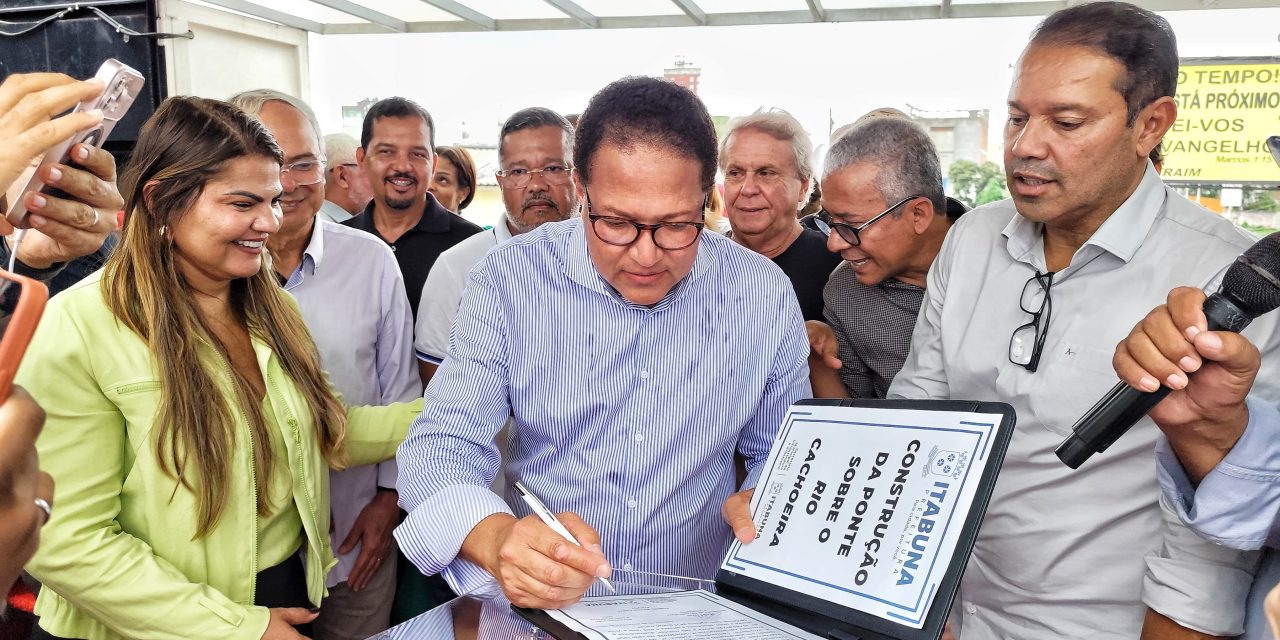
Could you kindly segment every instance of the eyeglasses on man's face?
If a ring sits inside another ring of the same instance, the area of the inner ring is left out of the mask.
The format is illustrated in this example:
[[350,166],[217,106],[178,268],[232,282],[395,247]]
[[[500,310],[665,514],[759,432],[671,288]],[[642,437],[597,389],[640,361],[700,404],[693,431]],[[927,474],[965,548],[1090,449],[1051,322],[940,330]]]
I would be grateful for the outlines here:
[[281,177],[287,175],[298,185],[302,186],[314,184],[321,180],[324,172],[325,161],[313,158],[298,161],[282,166],[281,171]]
[[860,225],[853,225],[835,220],[830,213],[825,210],[820,210],[815,219],[819,230],[829,236],[833,230],[847,243],[853,246],[859,246],[861,242],[861,233],[877,221],[911,201],[925,196],[918,194],[903,199]]
[[548,184],[560,186],[568,183],[573,170],[572,167],[556,164],[552,164],[539,169],[514,168],[496,171],[495,175],[504,178],[504,182],[515,188],[522,188],[528,185],[535,174],[540,175]]
[[1033,276],[1025,282],[1020,297],[1020,307],[1022,311],[1031,315],[1031,320],[1015,329],[1010,339],[1008,358],[1010,362],[1023,367],[1032,373],[1036,372],[1043,350],[1052,313],[1052,303],[1050,293],[1054,272],[1042,273],[1037,270]]
[[[598,215],[594,213],[590,197],[584,190],[587,212],[595,235],[605,243],[616,246],[629,246],[638,239],[642,231],[650,231],[655,245],[664,250],[679,250],[691,246],[698,238],[701,231],[705,225],[703,221],[669,222],[650,224],[640,223],[624,217]],[[706,201],[705,196],[702,206],[705,211]]]

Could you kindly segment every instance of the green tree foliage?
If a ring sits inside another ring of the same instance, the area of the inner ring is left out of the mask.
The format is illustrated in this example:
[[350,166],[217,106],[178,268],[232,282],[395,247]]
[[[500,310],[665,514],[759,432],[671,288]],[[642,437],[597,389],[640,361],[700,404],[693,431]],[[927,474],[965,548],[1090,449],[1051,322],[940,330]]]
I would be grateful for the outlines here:
[[1280,203],[1277,202],[1271,192],[1265,190],[1257,189],[1255,190],[1246,190],[1244,194],[1244,209],[1250,211],[1275,212],[1280,211]]
[[971,207],[1008,197],[1004,171],[996,164],[988,161],[980,164],[965,160],[957,160],[948,168],[948,179],[955,197]]
[[1009,196],[1005,188],[1005,180],[1003,176],[998,179],[992,178],[986,185],[977,197],[975,205],[980,205],[1005,199]]

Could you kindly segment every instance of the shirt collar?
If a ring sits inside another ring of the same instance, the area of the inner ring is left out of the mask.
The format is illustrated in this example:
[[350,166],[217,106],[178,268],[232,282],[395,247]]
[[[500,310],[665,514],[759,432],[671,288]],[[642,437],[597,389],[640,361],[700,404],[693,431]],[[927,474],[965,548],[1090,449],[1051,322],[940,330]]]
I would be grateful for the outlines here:
[[[422,217],[412,230],[434,233],[444,233],[449,231],[452,222],[451,217],[455,215],[439,204],[432,194],[427,192]],[[371,200],[361,214],[355,217],[354,225],[358,228],[377,234],[374,218],[375,201]]]
[[495,237],[498,244],[511,240],[513,236],[508,225],[507,215],[503,214],[498,221],[494,224],[493,231]]
[[324,221],[317,216],[313,220],[313,225],[310,239],[307,245],[304,249],[301,268],[305,270],[310,265],[309,273],[314,274],[323,259],[324,251]]
[[[1167,196],[1163,182],[1149,160],[1145,172],[1137,188],[1104,222],[1084,245],[1093,246],[1110,253],[1127,263],[1142,245],[1156,219],[1162,211]],[[1025,260],[1028,253],[1038,249],[1043,253],[1042,223],[1032,221],[1017,213],[1015,207],[1015,214],[1001,233],[1008,239],[1007,249],[1014,259]]]
[[427,192],[423,215],[416,226],[417,230],[429,233],[446,233],[450,228],[453,214],[438,203],[433,194]]
[[883,289],[894,289],[922,291],[926,288],[904,282],[896,278],[887,278],[877,285],[877,286]]
[[[585,227],[582,216],[575,216],[569,220],[570,229],[567,235],[568,247],[566,274],[578,284],[626,304],[635,305],[620,295],[596,269],[588,250],[585,237]],[[677,299],[690,287],[692,282],[703,276],[711,267],[715,260],[715,250],[708,241],[707,234],[703,234],[699,239],[694,265],[690,273],[676,283],[663,299],[651,308],[655,311],[664,309],[673,301]]]

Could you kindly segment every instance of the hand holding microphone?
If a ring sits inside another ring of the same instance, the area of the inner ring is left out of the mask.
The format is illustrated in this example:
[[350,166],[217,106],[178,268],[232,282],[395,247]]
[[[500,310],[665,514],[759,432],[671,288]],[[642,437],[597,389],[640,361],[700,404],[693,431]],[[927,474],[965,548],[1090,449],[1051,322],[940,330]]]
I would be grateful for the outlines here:
[[1113,363],[1122,381],[1141,391],[1157,391],[1162,383],[1173,391],[1148,414],[1166,435],[1192,481],[1197,482],[1222,460],[1242,435],[1248,420],[1245,398],[1252,386],[1260,364],[1259,350],[1240,334],[1224,331],[1209,331],[1203,308],[1206,294],[1195,288],[1178,288],[1170,293],[1167,304],[1154,309],[1117,348]]
[[1058,457],[1071,468],[1077,468],[1095,453],[1103,452],[1148,412],[1167,435],[1190,475],[1208,473],[1238,438],[1248,420],[1243,402],[1258,367],[1257,349],[1239,334],[1253,319],[1280,306],[1280,232],[1269,236],[1252,246],[1227,270],[1220,290],[1206,298],[1198,289],[1176,289],[1170,296],[1168,304],[1153,311],[1118,348],[1113,362],[1122,380],[1072,427],[1072,432],[1056,450]]

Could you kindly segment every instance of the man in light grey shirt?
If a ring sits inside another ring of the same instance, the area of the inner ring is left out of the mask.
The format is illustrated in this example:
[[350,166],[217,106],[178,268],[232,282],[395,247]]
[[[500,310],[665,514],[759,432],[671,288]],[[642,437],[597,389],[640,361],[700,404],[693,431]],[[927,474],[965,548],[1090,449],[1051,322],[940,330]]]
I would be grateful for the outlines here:
[[[309,108],[299,100],[272,90],[241,92],[231,102],[260,118],[284,150],[286,170],[281,175],[283,220],[279,231],[267,240],[273,266],[285,289],[297,299],[303,317],[317,345],[324,368],[346,406],[382,405],[419,398],[422,390],[413,360],[411,315],[399,267],[387,246],[372,235],[317,218],[324,187],[318,130]],[[332,544],[339,561],[326,580],[329,591],[314,626],[317,640],[361,640],[388,628],[395,583],[395,555],[390,535],[399,518],[396,484],[398,470],[394,461],[331,473]]]
[[[955,223],[928,275],[928,287],[906,363],[889,390],[890,397],[998,400],[1013,404],[1019,420],[952,616],[953,631],[958,639],[1088,638],[1092,639],[1181,638],[1237,634],[1242,630],[1243,604],[1257,561],[1256,554],[1220,548],[1198,537],[1160,505],[1153,454],[1157,430],[1147,418],[1105,452],[1073,472],[1053,454],[1073,423],[1118,381],[1110,365],[1115,344],[1175,285],[1204,285],[1254,241],[1252,237],[1165,187],[1146,157],[1176,119],[1175,93],[1178,59],[1171,29],[1162,18],[1126,3],[1101,2],[1076,6],[1053,14],[1040,25],[1020,60],[1010,92],[1004,163],[1013,198],[973,210]],[[1259,391],[1280,398],[1280,376],[1261,376],[1270,389]],[[1272,336],[1270,320],[1254,326],[1259,335]]]

